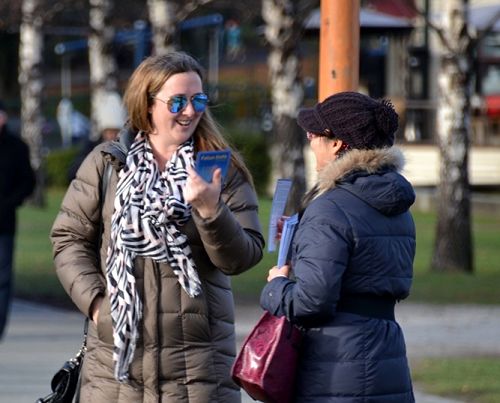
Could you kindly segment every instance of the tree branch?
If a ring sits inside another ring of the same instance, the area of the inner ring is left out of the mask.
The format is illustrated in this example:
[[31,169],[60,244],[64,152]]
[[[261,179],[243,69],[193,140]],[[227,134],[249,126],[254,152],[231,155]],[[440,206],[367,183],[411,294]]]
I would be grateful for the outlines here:
[[452,53],[454,53],[453,48],[448,40],[445,35],[444,30],[433,23],[425,12],[418,7],[417,7],[413,1],[410,6],[414,12],[423,18],[428,27],[434,30],[440,39],[443,45],[446,49]]
[[199,7],[203,6],[213,1],[214,0],[191,0],[189,1],[183,2],[183,3],[180,7],[176,17],[178,21],[182,21],[186,19],[191,13]]
[[478,46],[481,41],[489,34],[492,32],[494,27],[496,23],[500,18],[500,10],[498,10],[489,21],[486,25],[486,26],[475,39],[475,45]]

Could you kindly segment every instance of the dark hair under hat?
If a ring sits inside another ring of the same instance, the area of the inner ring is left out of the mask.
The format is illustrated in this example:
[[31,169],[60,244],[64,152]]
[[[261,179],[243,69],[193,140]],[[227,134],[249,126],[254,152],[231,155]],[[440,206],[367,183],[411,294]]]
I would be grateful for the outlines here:
[[330,96],[312,108],[300,109],[297,120],[298,124],[306,131],[342,140],[352,148],[367,149],[389,147],[394,144],[395,134],[398,127],[398,116],[391,102],[387,100],[377,100],[357,92],[341,92]]

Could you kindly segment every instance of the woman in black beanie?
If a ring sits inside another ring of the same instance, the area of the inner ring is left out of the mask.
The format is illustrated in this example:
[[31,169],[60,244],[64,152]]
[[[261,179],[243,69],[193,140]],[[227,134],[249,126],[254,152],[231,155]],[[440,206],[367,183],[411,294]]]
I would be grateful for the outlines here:
[[[312,108],[300,110],[297,122],[306,132],[316,159],[319,180],[311,191],[306,195],[298,229],[293,241],[291,263],[280,268],[275,266],[269,271],[268,282],[261,294],[261,306],[273,314],[286,317],[307,329],[305,336],[295,390],[296,402],[358,402],[414,402],[414,398],[403,333],[395,319],[394,304],[407,297],[411,287],[415,246],[415,226],[409,210],[415,199],[415,193],[410,183],[400,174],[405,162],[401,151],[393,146],[399,119],[390,102],[376,100],[356,92],[343,92],[331,96]],[[294,279],[288,279],[293,269]]]

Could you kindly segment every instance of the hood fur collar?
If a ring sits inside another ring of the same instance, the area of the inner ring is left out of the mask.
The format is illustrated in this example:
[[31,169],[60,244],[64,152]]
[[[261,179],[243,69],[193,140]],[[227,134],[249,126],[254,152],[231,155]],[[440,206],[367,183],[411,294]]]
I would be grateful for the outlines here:
[[347,175],[356,171],[362,171],[370,173],[375,173],[383,168],[392,167],[396,172],[401,172],[405,164],[405,160],[402,151],[396,147],[391,147],[382,149],[364,150],[354,149],[346,153],[343,157],[334,160],[329,163],[319,172],[317,185],[316,186],[317,192],[316,196],[323,193],[328,190],[334,188],[339,181]]

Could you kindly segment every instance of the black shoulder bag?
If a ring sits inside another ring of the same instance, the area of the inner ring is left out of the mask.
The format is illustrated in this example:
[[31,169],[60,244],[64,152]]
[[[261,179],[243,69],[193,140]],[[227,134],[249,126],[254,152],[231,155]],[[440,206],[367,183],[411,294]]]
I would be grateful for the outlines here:
[[[79,403],[79,393],[81,377],[80,373],[87,347],[87,334],[89,318],[87,317],[84,324],[84,335],[83,342],[81,347],[74,357],[64,363],[62,367],[53,377],[51,381],[51,385],[52,393],[43,398],[39,398],[35,403],[72,403],[74,398],[76,403]],[[99,199],[101,216],[99,232],[98,255],[102,239],[103,226],[102,219],[102,210],[106,191],[112,171],[112,166],[108,162],[100,185],[100,195]]]

